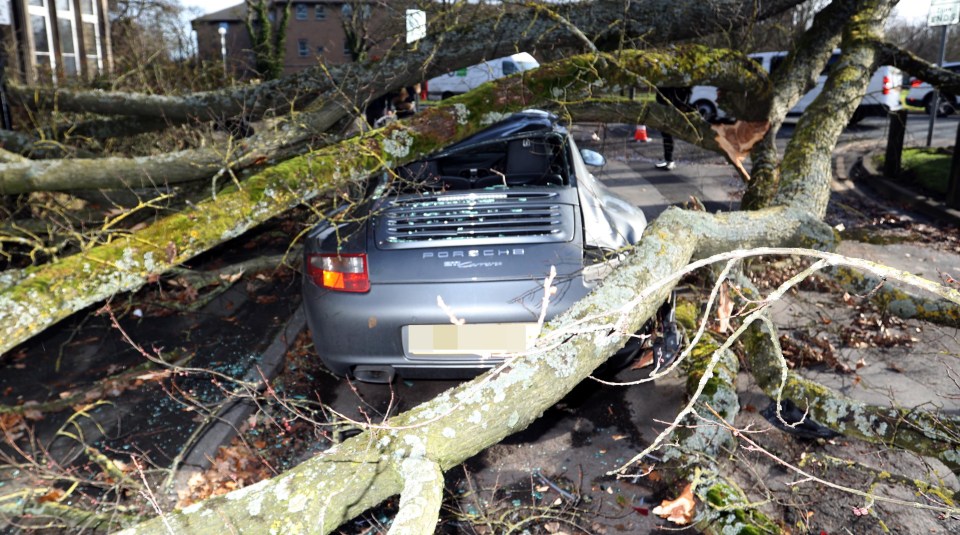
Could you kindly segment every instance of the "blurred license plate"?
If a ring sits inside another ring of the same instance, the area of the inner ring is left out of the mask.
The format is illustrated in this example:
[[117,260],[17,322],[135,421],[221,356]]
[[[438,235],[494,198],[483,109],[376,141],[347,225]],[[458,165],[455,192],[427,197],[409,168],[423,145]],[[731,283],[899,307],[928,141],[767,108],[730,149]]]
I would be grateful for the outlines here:
[[406,327],[407,350],[411,355],[478,355],[487,356],[524,351],[532,346],[538,334],[537,323],[497,323],[499,324],[433,325],[411,325]]

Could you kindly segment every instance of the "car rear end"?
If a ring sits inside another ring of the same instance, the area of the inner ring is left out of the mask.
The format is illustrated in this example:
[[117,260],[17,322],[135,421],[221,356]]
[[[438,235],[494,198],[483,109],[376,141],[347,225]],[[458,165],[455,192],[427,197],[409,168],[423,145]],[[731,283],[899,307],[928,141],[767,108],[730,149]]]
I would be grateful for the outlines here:
[[405,376],[432,377],[460,377],[485,370],[501,361],[506,354],[525,350],[540,333],[537,324],[543,302],[543,283],[554,267],[558,292],[549,299],[545,317],[552,317],[583,297],[590,289],[582,276],[583,260],[582,227],[575,189],[568,187],[526,188],[523,192],[499,191],[400,196],[379,204],[359,235],[345,241],[332,228],[310,236],[307,243],[306,307],[320,356],[333,372],[369,381],[390,381],[396,371]]

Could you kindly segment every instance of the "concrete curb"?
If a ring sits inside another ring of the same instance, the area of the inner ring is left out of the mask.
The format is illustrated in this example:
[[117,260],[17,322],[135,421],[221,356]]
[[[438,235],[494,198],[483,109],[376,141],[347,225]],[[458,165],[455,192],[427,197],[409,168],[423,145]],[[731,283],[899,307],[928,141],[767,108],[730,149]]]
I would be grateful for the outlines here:
[[833,155],[833,164],[834,176],[841,181],[847,181],[852,179],[851,172],[855,166],[856,159],[860,157],[865,153],[876,149],[883,146],[883,142],[878,140],[859,140],[847,142],[837,146]]
[[851,172],[852,177],[891,200],[901,203],[922,214],[942,222],[960,226],[960,210],[951,208],[941,201],[919,194],[915,191],[898,184],[892,179],[883,175],[873,162],[878,152],[874,151],[865,153],[856,163]]
[[[174,477],[174,492],[178,493],[188,489],[188,482],[193,475],[209,468],[220,447],[236,436],[243,420],[250,416],[258,407],[249,398],[238,398],[233,401],[225,404],[198,435],[196,440],[188,446]],[[259,365],[249,370],[242,380],[262,386],[264,376],[269,381],[277,375],[284,361],[287,351],[297,336],[306,326],[305,312],[301,304],[284,326],[279,329],[271,343],[263,352]]]

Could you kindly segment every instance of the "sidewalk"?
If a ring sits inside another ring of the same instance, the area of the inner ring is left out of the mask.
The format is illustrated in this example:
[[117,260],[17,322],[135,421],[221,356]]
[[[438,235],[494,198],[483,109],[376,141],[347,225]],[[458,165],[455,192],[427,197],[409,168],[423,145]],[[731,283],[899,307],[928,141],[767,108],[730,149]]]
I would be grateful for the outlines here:
[[579,146],[598,151],[606,157],[607,163],[596,175],[610,188],[642,209],[651,221],[670,205],[682,205],[696,197],[710,212],[737,210],[745,187],[735,170],[719,155],[681,141],[676,142],[674,156],[677,166],[674,170],[657,169],[654,164],[663,159],[663,147],[661,133],[648,129],[649,143],[633,141],[633,125],[619,124],[606,125],[584,124],[570,128]]

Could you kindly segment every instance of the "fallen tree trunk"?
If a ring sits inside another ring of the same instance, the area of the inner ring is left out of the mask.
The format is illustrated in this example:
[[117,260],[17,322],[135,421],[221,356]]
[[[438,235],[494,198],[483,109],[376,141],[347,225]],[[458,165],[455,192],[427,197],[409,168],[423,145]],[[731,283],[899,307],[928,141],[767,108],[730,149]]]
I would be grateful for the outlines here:
[[0,165],[0,195],[11,195],[39,191],[70,191],[159,187],[209,179],[222,170],[238,171],[265,162],[274,162],[305,151],[300,144],[333,126],[345,116],[346,112],[338,106],[331,106],[297,117],[295,122],[277,121],[262,125],[264,132],[249,138],[233,139],[228,143],[151,156],[72,159],[23,160]]
[[[160,274],[192,257],[322,193],[347,188],[362,181],[372,173],[441,148],[496,121],[508,113],[553,100],[557,90],[575,97],[602,80],[632,80],[639,71],[656,82],[668,83],[685,75],[680,69],[664,70],[647,63],[643,52],[625,50],[617,61],[611,56],[580,56],[543,67],[526,76],[507,78],[413,117],[407,122],[395,124],[364,137],[297,157],[250,177],[240,186],[230,185],[214,199],[197,204],[195,208],[164,218],[135,234],[46,265],[26,268],[23,281],[0,291],[0,353],[7,350],[69,315],[119,292],[137,290],[151,274]],[[487,111],[494,102],[498,111]]]
[[600,365],[652,316],[676,282],[676,276],[689,259],[740,244],[803,243],[824,235],[817,222],[795,220],[785,225],[782,208],[748,216],[738,214],[714,215],[670,209],[654,222],[644,240],[596,291],[548,324],[536,353],[515,358],[502,367],[461,386],[342,443],[329,452],[320,454],[281,476],[151,521],[123,533],[151,533],[165,525],[192,533],[201,533],[222,525],[223,518],[245,518],[244,523],[231,526],[239,532],[260,533],[273,527],[284,533],[328,533],[347,520],[401,491],[405,485],[403,462],[409,458],[428,460],[446,471],[487,447],[526,427]]
[[[116,157],[86,160],[74,159],[34,161],[30,160],[0,164],[0,196],[37,191],[65,191],[155,187],[208,179],[222,169],[238,170],[268,159],[275,161],[284,153],[296,152],[299,144],[326,130],[348,115],[350,106],[331,95],[334,101],[294,117],[289,121],[272,121],[257,127],[263,132],[223,147],[215,145],[168,154],[130,158]],[[755,62],[738,53],[723,49],[713,50],[698,46],[686,46],[664,50],[624,51],[616,56],[599,56],[598,65],[581,64],[581,68],[597,70],[590,75],[591,84],[631,86],[647,84],[657,86],[685,84],[691,78],[703,83],[748,93],[753,106],[739,113],[745,119],[761,117],[770,96],[770,87],[765,74],[757,69]],[[750,146],[764,130],[765,122],[743,123],[735,127],[724,125],[709,127],[697,117],[684,117],[663,106],[655,106],[663,110],[652,113],[638,112],[654,127],[677,131],[680,138],[725,155],[746,176],[741,163]],[[553,71],[563,79],[552,80],[544,75],[532,75],[535,80],[544,80],[552,92],[546,93],[542,82],[535,90],[544,96],[538,101],[561,100],[553,91],[562,91],[563,99],[569,101],[566,91],[578,96],[583,90],[582,72],[564,72]],[[357,80],[353,85],[341,89],[344,93],[355,94],[369,81]],[[590,107],[603,109],[593,102]],[[577,108],[585,113],[583,105]]]

